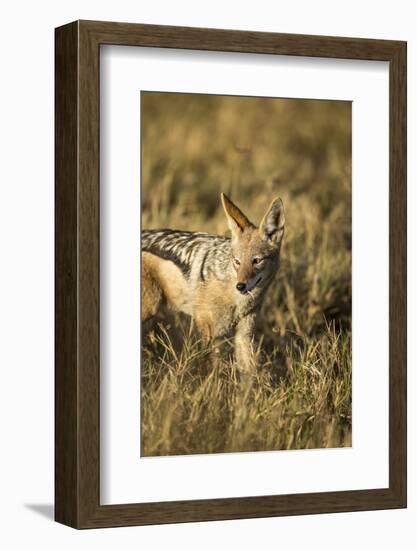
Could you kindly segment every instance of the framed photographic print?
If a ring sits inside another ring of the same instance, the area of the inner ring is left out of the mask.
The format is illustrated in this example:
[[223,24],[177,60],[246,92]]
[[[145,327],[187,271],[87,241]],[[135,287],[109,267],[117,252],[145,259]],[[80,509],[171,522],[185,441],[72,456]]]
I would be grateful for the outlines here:
[[84,21],[76,21],[56,29],[56,521],[77,528],[87,528],[399,508],[406,507],[406,42]]

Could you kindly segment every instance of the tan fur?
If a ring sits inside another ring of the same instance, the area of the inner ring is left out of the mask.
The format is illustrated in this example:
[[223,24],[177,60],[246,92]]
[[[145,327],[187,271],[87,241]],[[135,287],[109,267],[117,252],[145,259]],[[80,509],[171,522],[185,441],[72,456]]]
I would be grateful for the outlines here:
[[156,314],[163,301],[173,308],[179,311],[183,311],[187,309],[188,297],[188,288],[180,270],[171,262],[160,258],[148,252],[142,252],[142,321],[145,321]]
[[[232,234],[231,244],[229,244],[230,256],[224,269],[219,277],[213,276],[203,280],[200,275],[201,262],[192,269],[188,277],[172,261],[164,259],[150,252],[142,252],[142,322],[148,321],[158,312],[163,303],[175,311],[180,311],[192,316],[194,322],[205,344],[216,338],[235,331],[235,349],[238,365],[247,371],[255,362],[256,348],[254,341],[254,331],[255,319],[265,293],[279,267],[279,256],[284,224],[283,208],[280,200],[273,201],[264,218],[259,229],[254,226],[238,208],[222,193],[222,202]],[[246,286],[244,291],[238,291],[239,284]]]

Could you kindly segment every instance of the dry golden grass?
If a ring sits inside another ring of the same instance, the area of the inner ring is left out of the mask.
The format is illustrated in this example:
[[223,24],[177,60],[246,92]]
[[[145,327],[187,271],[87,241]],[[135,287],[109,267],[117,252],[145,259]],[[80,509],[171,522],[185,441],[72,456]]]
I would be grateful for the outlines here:
[[202,348],[187,319],[180,315],[160,320],[155,330],[142,346],[141,422],[142,455],[162,455],[351,446],[351,104],[346,102],[236,98],[172,94],[144,93],[142,99],[142,228],[166,227],[226,234],[227,226],[219,198],[220,191],[226,192],[254,222],[258,223],[273,197],[280,196],[285,206],[286,224],[280,273],[269,290],[256,327],[262,344],[262,360],[254,378],[239,381],[232,357],[232,341],[225,340],[214,368],[207,361],[208,350]]

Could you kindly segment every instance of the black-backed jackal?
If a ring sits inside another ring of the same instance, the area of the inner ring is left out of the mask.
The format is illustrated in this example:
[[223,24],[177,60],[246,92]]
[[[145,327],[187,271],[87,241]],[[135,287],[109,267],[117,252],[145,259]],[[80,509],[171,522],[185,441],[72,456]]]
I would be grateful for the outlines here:
[[248,370],[256,361],[256,349],[254,339],[255,318],[267,289],[279,268],[280,249],[284,231],[285,217],[281,199],[275,199],[271,204],[258,229],[225,194],[221,198],[231,232],[231,238],[197,232],[178,231],[167,229],[142,231],[142,323],[151,320],[163,306],[190,315],[205,343],[233,332],[235,333],[235,352],[238,368]]

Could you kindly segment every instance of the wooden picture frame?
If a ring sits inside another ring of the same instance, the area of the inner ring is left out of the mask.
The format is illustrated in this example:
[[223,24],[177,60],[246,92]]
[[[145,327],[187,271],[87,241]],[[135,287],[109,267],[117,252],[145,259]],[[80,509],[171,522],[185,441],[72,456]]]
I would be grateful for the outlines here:
[[[77,528],[90,528],[338,512],[406,507],[406,42],[268,33],[85,21],[77,21],[56,29],[56,103],[56,268],[55,467],[55,521]],[[389,199],[390,208],[389,289],[389,488],[378,489],[236,498],[114,505],[100,505],[99,490],[100,485],[99,450],[100,441],[99,268],[99,66],[100,46],[105,44],[281,55],[387,61],[389,65],[390,98]]]

